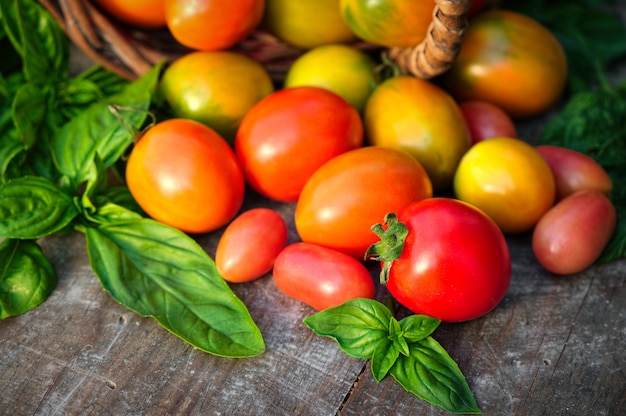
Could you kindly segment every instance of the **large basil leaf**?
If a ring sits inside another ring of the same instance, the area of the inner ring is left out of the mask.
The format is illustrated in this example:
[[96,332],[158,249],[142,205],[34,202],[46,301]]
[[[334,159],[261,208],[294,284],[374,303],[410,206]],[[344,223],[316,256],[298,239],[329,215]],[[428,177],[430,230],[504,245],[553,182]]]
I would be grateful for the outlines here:
[[31,240],[18,240],[6,239],[0,245],[0,294],[0,319],[12,316],[17,316],[35,308],[45,301],[57,284],[57,278],[50,263],[35,241]]
[[400,355],[390,371],[391,376],[408,391],[414,394],[423,400],[440,407],[449,412],[461,414],[480,414],[480,410],[465,378],[455,361],[451,358],[443,347],[433,337],[428,337],[418,342],[409,343],[410,352],[408,356]]
[[304,323],[312,329],[316,334],[334,339],[339,345],[342,351],[351,356],[358,358],[369,359],[376,350],[380,348],[380,344],[387,344],[389,332],[388,326],[392,315],[388,308],[379,302],[373,300],[362,298],[350,300],[341,305],[321,311],[304,319]]
[[141,315],[154,317],[164,328],[201,350],[220,356],[231,357],[246,357],[261,354],[265,348],[261,333],[242,302],[219,275],[212,260],[190,237],[180,231],[150,219],[133,219],[115,213],[110,204],[106,215],[112,222],[117,214],[122,220],[104,225],[87,225],[84,230],[87,238],[87,247],[91,265],[103,287],[118,302]]
[[0,238],[35,239],[59,231],[67,226],[79,213],[73,201],[72,197],[62,191],[49,181],[43,178],[26,176],[8,181],[0,187]]
[[157,85],[162,65],[156,65],[148,73],[136,81],[127,85],[121,92],[91,106],[69,122],[65,124],[52,143],[54,159],[59,169],[68,179],[73,190],[77,189],[80,184],[88,178],[92,163],[98,154],[105,168],[112,166],[122,155],[135,138],[136,133],[142,126],[147,118],[152,96]]
[[48,94],[49,89],[33,83],[27,83],[18,90],[13,100],[13,107],[12,109],[14,122],[20,137],[26,149],[31,148],[35,143],[40,134],[40,131],[45,121],[48,110],[48,103],[50,99]]
[[69,70],[69,41],[59,24],[36,0],[2,0],[0,4],[0,12],[5,30],[14,47],[22,57],[24,74],[29,81],[48,82],[55,79],[61,79],[68,76]]

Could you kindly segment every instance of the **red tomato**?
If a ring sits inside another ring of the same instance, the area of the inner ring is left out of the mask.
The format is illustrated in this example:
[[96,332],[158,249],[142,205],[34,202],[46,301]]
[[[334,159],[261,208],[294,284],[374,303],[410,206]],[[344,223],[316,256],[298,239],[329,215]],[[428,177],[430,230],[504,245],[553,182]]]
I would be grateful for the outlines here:
[[[477,318],[489,312],[499,304],[509,287],[511,274],[511,263],[509,250],[505,239],[499,228],[486,214],[469,204],[450,198],[430,198],[410,204],[399,213],[398,221],[406,225],[408,231],[401,254],[391,264],[386,285],[392,296],[415,314],[424,314],[449,322],[465,321]],[[393,230],[393,224],[388,224],[388,230]]]
[[244,177],[235,155],[227,142],[212,129],[198,122],[184,119],[172,119],[162,122],[149,129],[136,143],[130,155],[126,169],[126,177],[129,190],[143,210],[156,220],[191,233],[201,233],[214,230],[224,225],[236,215],[242,205],[245,187]]
[[165,13],[167,25],[174,38],[183,45],[196,50],[224,50],[234,45],[245,38],[249,34],[259,25],[263,15],[265,4],[265,0],[231,0],[227,1],[209,0],[165,0]]
[[288,245],[279,255],[275,262],[273,274],[275,283],[279,289],[287,295],[303,302],[318,310],[321,310],[337,306],[349,300],[357,298],[373,298],[375,290],[373,279],[366,267],[359,261],[343,253],[317,245],[303,242]]
[[608,174],[601,165],[589,156],[580,152],[564,147],[548,145],[536,146],[537,150],[548,164],[554,177],[557,199],[561,199],[578,191],[595,189],[608,195],[612,189],[612,181]]
[[333,159],[325,164],[314,173],[306,184],[296,205],[295,218],[295,226],[302,240],[335,249],[362,260],[368,247],[376,241],[376,237],[371,231],[371,226],[390,211],[397,211],[414,201],[432,196],[432,185],[426,172],[417,160],[401,150],[385,147],[369,146],[350,151]]
[[580,272],[593,264],[601,254],[615,231],[616,223],[616,212],[614,206],[604,193],[593,190],[587,190],[574,193],[561,200],[540,219],[533,232],[532,241],[533,252],[540,264],[549,271],[556,274],[570,274]]
[[217,269],[224,279],[230,282],[246,282],[258,278],[271,271],[275,260],[278,255],[286,245],[288,236],[288,228],[283,218],[274,210],[267,208],[254,208],[241,214],[230,223],[218,241],[215,257],[215,261]]
[[337,94],[318,87],[304,86],[283,89],[275,92],[259,102],[246,114],[241,122],[235,141],[235,151],[242,165],[247,182],[259,193],[269,198],[286,202],[293,202],[297,200],[305,183],[316,170],[327,161],[340,154],[363,145],[363,128],[360,116],[355,108]]
[[502,137],[517,138],[517,132],[514,123],[509,115],[499,107],[486,101],[473,100],[462,102],[459,106],[469,129],[472,145],[480,141],[496,137]]

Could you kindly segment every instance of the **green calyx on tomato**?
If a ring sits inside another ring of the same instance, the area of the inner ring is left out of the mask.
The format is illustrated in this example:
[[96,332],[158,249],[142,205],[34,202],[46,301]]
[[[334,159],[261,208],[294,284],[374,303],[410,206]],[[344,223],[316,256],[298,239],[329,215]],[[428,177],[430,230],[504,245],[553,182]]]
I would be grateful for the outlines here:
[[407,226],[403,223],[399,222],[395,213],[389,213],[385,216],[384,221],[387,226],[386,228],[380,223],[374,225],[370,228],[381,240],[371,245],[367,250],[365,256],[365,260],[371,260],[383,262],[380,275],[380,284],[386,284],[389,278],[390,269],[393,261],[399,258],[404,248],[404,242],[409,232]]

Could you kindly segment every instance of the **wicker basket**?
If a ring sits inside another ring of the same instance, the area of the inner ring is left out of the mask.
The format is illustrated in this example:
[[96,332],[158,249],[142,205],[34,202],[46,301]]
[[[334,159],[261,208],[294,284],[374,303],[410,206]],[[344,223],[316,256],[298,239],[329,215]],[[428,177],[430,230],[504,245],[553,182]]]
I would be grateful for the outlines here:
[[[164,59],[169,62],[191,51],[178,43],[171,35],[167,29],[155,30],[146,30],[131,28],[116,22],[100,11],[88,0],[40,0],[40,2],[54,17],[61,24],[71,41],[93,61],[128,79],[134,79],[148,71],[157,62]],[[432,21],[426,37],[420,44],[410,48],[392,48],[388,50],[388,56],[397,63],[402,71],[420,78],[429,79],[445,72],[457,56],[467,24],[467,12],[470,6],[471,0],[436,0]],[[251,57],[264,65],[274,80],[282,80],[291,63],[304,52],[300,49],[290,46],[268,33],[257,31],[231,49]],[[354,45],[361,49],[383,49],[364,42]]]

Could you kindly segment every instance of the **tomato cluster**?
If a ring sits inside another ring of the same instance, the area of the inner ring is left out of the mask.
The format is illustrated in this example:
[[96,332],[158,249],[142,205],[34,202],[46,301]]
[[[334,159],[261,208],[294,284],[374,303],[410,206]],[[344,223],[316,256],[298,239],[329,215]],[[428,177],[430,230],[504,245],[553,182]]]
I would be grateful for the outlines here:
[[[536,115],[550,108],[563,91],[567,68],[560,44],[540,23],[510,11],[472,9],[470,28],[457,61],[449,72],[434,82],[400,74],[382,79],[374,57],[348,43],[358,38],[388,46],[417,43],[402,31],[408,15],[430,21],[431,15],[412,8],[432,10],[433,2],[376,2],[380,9],[369,9],[373,2],[354,0],[329,0],[307,3],[294,0],[234,0],[215,17],[218,1],[164,0],[166,22],[175,37],[195,51],[166,67],[158,92],[175,117],[157,124],[139,137],[129,157],[126,173],[129,188],[141,207],[156,219],[190,233],[223,231],[216,252],[216,266],[227,282],[246,282],[272,273],[279,290],[320,310],[357,297],[374,297],[375,283],[363,260],[378,260],[382,268],[381,280],[395,299],[412,311],[448,321],[463,321],[480,317],[495,308],[505,295],[511,278],[511,262],[505,235],[532,231],[535,256],[547,270],[561,274],[576,273],[594,263],[615,229],[615,211],[608,197],[612,183],[600,165],[580,153],[552,146],[535,147],[518,138],[513,119]],[[226,49],[260,25],[307,51],[292,64],[283,83],[273,82],[265,68],[253,60]],[[296,207],[293,221],[297,237],[290,239],[286,219],[266,207],[240,212],[246,191]],[[312,14],[340,20],[331,36],[320,41],[306,26]],[[372,26],[381,13],[389,17],[385,25]],[[578,243],[595,228],[594,237]]]

